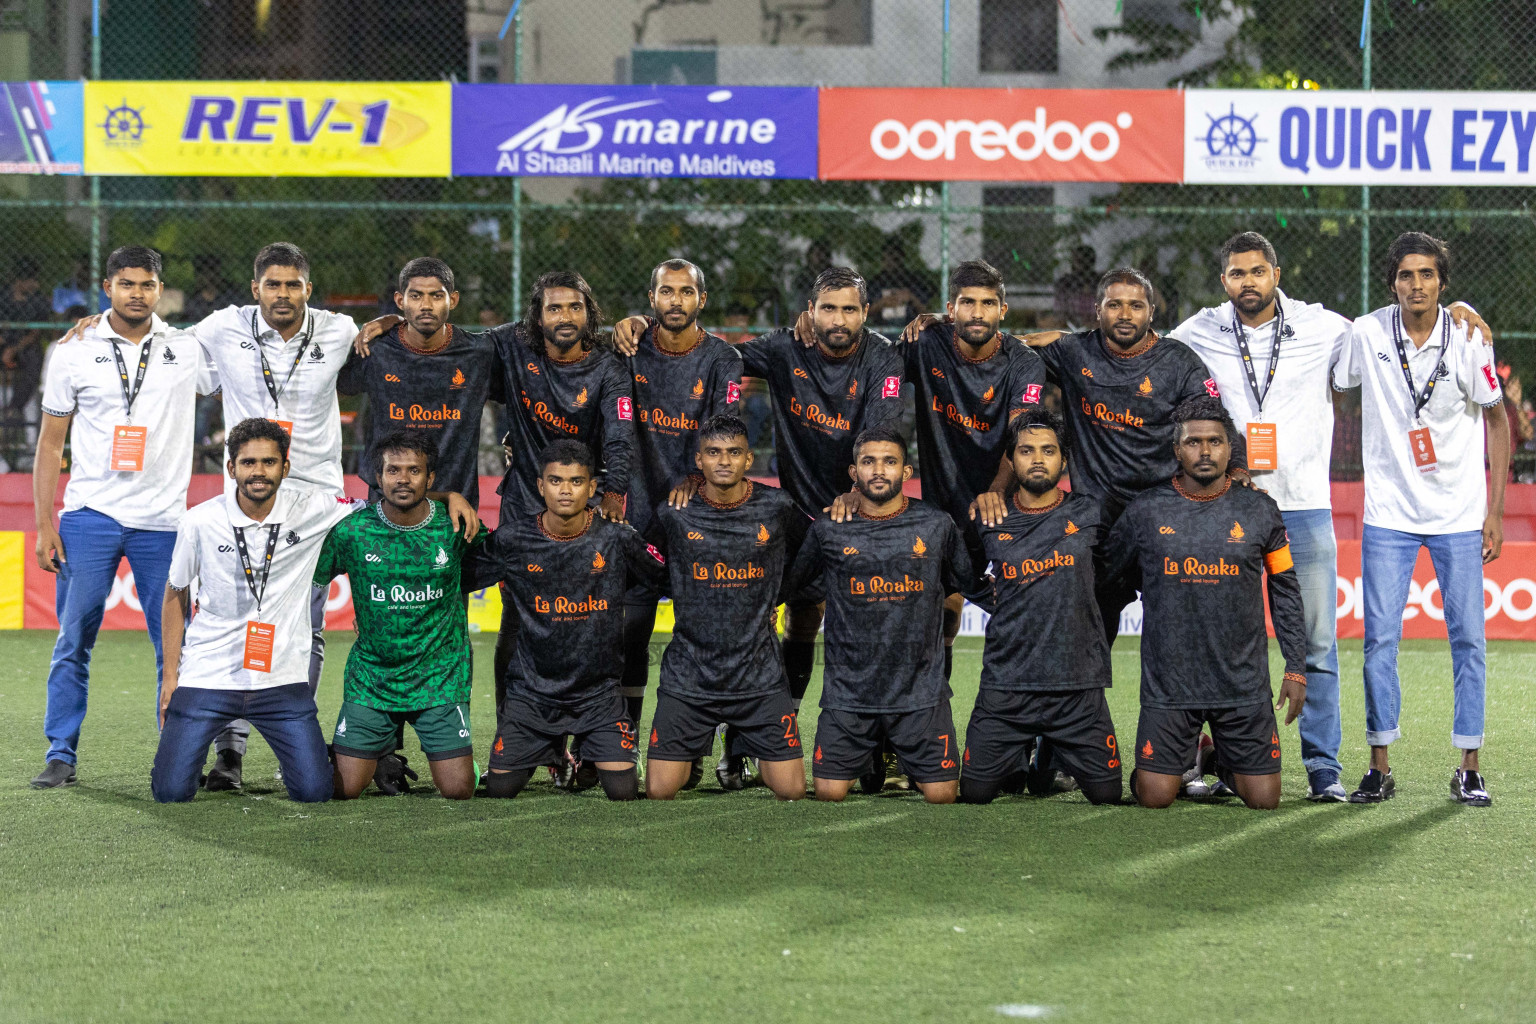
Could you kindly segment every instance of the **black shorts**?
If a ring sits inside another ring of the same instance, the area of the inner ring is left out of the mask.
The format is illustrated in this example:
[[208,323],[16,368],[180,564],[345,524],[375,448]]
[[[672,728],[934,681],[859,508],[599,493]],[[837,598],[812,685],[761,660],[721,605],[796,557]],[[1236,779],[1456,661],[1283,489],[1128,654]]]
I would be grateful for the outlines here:
[[857,779],[869,769],[887,739],[900,761],[902,771],[915,783],[953,782],[959,778],[959,748],[949,701],[945,699],[931,708],[908,712],[884,713],[865,713],[823,708],[817,722],[816,744],[813,756],[813,777],[838,781]]
[[1266,775],[1280,773],[1281,755],[1277,723],[1272,705],[1266,700],[1233,708],[1203,709],[1165,709],[1142,707],[1137,731],[1135,764],[1138,769],[1160,774],[1179,776],[1193,767],[1202,724],[1210,723],[1218,767],[1239,775]]
[[557,763],[563,760],[565,736],[574,736],[586,761],[636,763],[637,728],[625,712],[623,699],[615,689],[612,696],[578,709],[568,709],[534,702],[516,693],[507,693],[499,715],[498,728],[489,763],[492,770],[515,771]]
[[980,690],[967,730],[963,759],[964,777],[986,782],[1000,781],[1022,766],[1037,737],[1051,740],[1060,767],[1080,782],[1118,781],[1121,777],[1121,764],[1114,727],[1104,689],[1045,692],[998,691],[989,688]]
[[711,753],[716,725],[722,723],[733,726],[737,732],[732,740],[732,752],[771,762],[803,759],[803,753],[798,729],[797,714],[787,691],[776,691],[770,694],[736,698],[697,700],[663,692],[658,695],[647,758],[671,761],[690,761]]

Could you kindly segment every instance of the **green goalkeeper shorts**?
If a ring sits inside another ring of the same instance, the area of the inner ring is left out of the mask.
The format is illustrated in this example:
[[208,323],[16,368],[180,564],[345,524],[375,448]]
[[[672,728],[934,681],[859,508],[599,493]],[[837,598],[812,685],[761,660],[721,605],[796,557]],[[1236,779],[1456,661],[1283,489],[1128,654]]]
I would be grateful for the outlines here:
[[375,760],[394,751],[404,723],[410,724],[416,733],[423,751],[429,761],[445,760],[472,756],[469,721],[469,704],[451,703],[414,711],[385,711],[350,702],[342,702],[332,743],[335,753],[359,759]]

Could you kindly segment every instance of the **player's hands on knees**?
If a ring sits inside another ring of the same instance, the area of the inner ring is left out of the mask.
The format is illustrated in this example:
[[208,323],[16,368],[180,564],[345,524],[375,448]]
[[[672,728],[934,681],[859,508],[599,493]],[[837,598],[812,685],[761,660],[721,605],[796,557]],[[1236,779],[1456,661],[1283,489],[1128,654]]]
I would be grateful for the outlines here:
[[598,512],[603,518],[616,522],[625,522],[625,496],[614,492],[606,492],[599,505]]
[[613,325],[612,335],[614,348],[621,355],[627,357],[633,356],[638,349],[639,339],[651,325],[650,317],[635,315],[624,318]]
[[360,356],[366,358],[370,353],[370,344],[373,339],[385,333],[398,324],[403,322],[403,317],[395,314],[386,314],[363,325],[353,342],[353,349]]
[[35,552],[38,566],[46,572],[55,573],[59,572],[59,565],[66,561],[64,547],[56,529],[50,523],[39,529]]
[[1306,698],[1307,684],[1304,676],[1289,672],[1284,674],[1278,698],[1275,705],[1276,710],[1286,706],[1286,714],[1284,724],[1289,725],[1293,723],[1301,712]]
[[1023,335],[1021,339],[1027,345],[1031,347],[1043,347],[1053,343],[1064,336],[1065,332],[1059,331],[1048,331]]
[[848,521],[859,508],[859,493],[856,489],[834,498],[830,506],[822,510],[828,513],[832,521],[840,524]]
[[167,674],[162,681],[159,705],[159,725],[163,729],[169,704],[178,684],[177,677]]
[[984,526],[995,527],[1007,517],[1006,503],[1002,492],[988,491],[977,496],[969,508],[969,517],[973,520],[979,519]]
[[73,339],[82,338],[87,331],[95,326],[100,322],[102,315],[100,313],[78,319],[75,323],[56,344],[63,344]]
[[668,497],[668,505],[676,510],[684,507],[698,491],[700,487],[700,481],[698,477],[689,476],[673,487]]
[[466,541],[473,540],[479,531],[480,525],[477,512],[459,492],[449,492],[446,502],[450,519],[463,534]]
[[937,322],[950,322],[951,318],[947,315],[941,318],[933,314],[927,313],[920,313],[909,322],[903,330],[900,336],[901,341],[908,344],[915,343],[923,330]]
[[1469,337],[1472,331],[1476,330],[1481,332],[1486,345],[1493,346],[1493,333],[1491,328],[1478,313],[1465,303],[1458,301],[1447,307],[1447,312],[1456,326],[1465,329]]

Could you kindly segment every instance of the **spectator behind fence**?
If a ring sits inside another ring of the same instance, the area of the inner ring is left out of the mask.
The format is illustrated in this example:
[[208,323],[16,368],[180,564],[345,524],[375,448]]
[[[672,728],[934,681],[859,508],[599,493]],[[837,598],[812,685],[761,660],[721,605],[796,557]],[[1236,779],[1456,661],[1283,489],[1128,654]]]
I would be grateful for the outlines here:
[[[9,472],[12,465],[24,463],[26,451],[35,443],[38,417],[38,394],[42,373],[44,332],[38,329],[15,328],[0,331],[0,472]],[[0,321],[21,322],[39,322],[52,320],[51,303],[42,290],[36,260],[23,256],[14,260],[11,284],[0,293]]]

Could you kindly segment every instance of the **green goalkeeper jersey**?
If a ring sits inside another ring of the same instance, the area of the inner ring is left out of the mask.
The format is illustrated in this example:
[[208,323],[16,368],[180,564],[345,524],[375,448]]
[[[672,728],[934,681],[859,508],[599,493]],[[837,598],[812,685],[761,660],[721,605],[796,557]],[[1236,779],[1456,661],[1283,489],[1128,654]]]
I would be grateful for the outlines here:
[[414,711],[470,699],[472,669],[465,603],[461,585],[461,561],[466,552],[479,545],[487,534],[483,525],[474,542],[466,542],[454,526],[443,503],[432,501],[429,516],[417,526],[401,527],[388,521],[379,503],[372,503],[350,515],[332,529],[324,544],[313,582],[323,586],[342,573],[349,577],[358,633],[345,667],[344,700],[384,711]]

